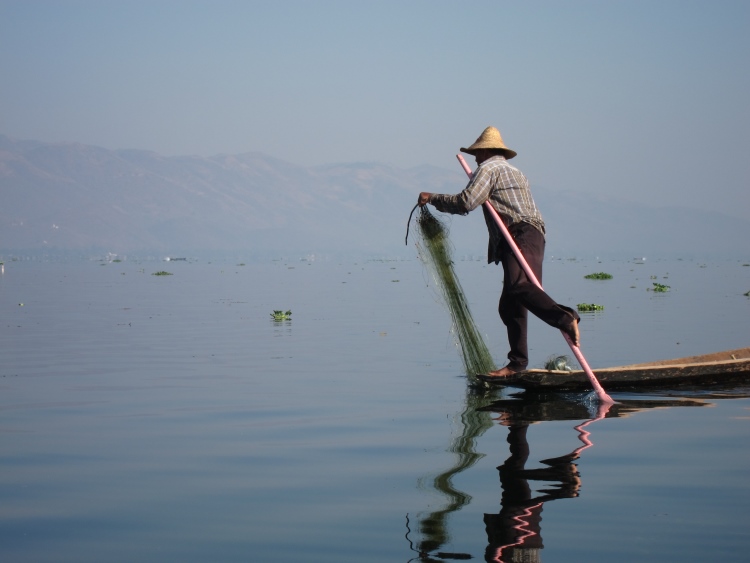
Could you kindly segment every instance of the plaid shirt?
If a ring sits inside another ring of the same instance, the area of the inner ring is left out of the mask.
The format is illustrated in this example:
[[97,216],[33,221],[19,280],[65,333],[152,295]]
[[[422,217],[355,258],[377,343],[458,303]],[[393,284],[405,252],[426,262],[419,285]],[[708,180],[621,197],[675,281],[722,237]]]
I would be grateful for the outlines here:
[[[429,202],[440,211],[453,214],[467,214],[488,200],[504,221],[507,228],[513,233],[513,226],[523,222],[529,223],[544,234],[545,226],[541,215],[533,199],[527,178],[503,157],[498,155],[488,159],[479,166],[466,188],[460,193],[455,195],[433,194]],[[487,211],[482,207],[490,236],[488,258],[488,262],[499,262],[502,237],[501,231]]]

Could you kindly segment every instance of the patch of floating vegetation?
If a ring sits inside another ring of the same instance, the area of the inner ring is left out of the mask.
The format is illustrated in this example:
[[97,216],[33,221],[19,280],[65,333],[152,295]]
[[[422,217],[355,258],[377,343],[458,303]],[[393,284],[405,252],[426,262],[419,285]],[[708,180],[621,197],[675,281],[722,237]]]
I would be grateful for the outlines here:
[[611,274],[603,272],[599,272],[590,274],[584,276],[585,279],[589,279],[606,280],[614,278]]
[[290,310],[285,311],[281,310],[274,310],[270,315],[274,321],[280,321],[291,320],[292,311]]
[[605,306],[591,303],[580,303],[576,305],[579,312],[589,312],[600,311],[604,310],[604,307]]
[[651,288],[647,288],[648,291],[661,292],[666,292],[670,290],[670,286],[662,284],[655,282],[651,282],[653,283],[653,287]]
[[172,273],[165,271],[159,271],[154,273],[151,275],[158,276],[166,276],[173,275]]

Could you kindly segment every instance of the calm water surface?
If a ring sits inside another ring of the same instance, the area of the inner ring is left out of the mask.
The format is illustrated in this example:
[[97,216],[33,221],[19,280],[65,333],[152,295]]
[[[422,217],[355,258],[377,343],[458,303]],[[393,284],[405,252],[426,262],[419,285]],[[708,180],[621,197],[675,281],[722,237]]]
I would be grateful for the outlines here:
[[[750,388],[612,395],[619,403],[604,414],[586,395],[529,396],[470,388],[451,337],[447,313],[419,261],[325,260],[240,265],[239,261],[6,262],[0,285],[0,560],[14,562],[77,561],[445,561],[470,559],[496,561],[746,561],[749,549]],[[582,348],[593,368],[747,347],[750,329],[750,268],[741,262],[614,262],[547,260],[544,285],[561,304],[598,303],[606,310],[583,317]],[[506,351],[496,308],[501,270],[473,259],[455,263],[476,318],[500,366]],[[533,368],[566,349],[561,334],[534,320],[530,330]],[[292,321],[274,322],[269,315],[274,309],[292,310]],[[610,281],[584,280],[583,275],[601,270],[615,275]],[[667,294],[647,291],[655,281],[672,287]]]

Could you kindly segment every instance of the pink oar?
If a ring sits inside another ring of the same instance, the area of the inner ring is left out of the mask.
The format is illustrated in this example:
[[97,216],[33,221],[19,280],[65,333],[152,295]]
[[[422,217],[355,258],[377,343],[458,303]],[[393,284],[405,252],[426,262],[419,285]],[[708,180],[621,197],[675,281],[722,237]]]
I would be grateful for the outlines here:
[[[527,276],[536,286],[543,290],[542,286],[526,261],[500,216],[487,200],[484,205],[497,224]],[[614,400],[606,393],[598,381],[579,348],[565,332],[561,331],[565,339],[582,368],[588,377],[600,401],[604,403],[613,404]],[[469,178],[473,178],[473,173],[461,154],[456,156]]]

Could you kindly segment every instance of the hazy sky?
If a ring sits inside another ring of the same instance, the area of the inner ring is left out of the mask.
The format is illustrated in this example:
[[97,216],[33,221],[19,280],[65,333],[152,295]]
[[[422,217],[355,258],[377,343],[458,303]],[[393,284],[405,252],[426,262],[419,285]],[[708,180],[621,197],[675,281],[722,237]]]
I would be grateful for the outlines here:
[[750,2],[744,1],[445,1],[159,1],[72,1],[0,0],[0,133],[24,139],[79,142],[107,147],[150,149],[166,155],[261,152],[299,164],[375,161],[406,167],[425,163],[458,170],[454,155],[490,124],[500,128],[507,145],[520,153],[515,161],[533,183],[550,188],[710,209],[750,220]]

